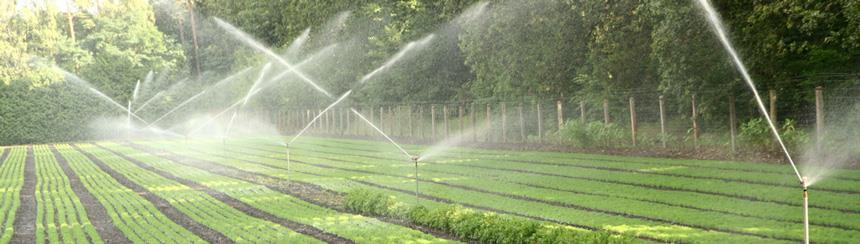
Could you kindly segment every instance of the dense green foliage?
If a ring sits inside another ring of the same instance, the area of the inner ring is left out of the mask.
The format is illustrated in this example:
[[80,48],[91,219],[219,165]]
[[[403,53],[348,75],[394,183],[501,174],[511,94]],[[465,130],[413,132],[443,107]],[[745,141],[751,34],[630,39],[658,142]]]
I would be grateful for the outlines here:
[[577,229],[550,224],[543,224],[536,221],[514,218],[476,211],[455,205],[451,205],[431,210],[423,206],[411,207],[396,201],[384,193],[360,188],[350,191],[345,198],[344,205],[348,210],[363,214],[376,215],[404,219],[413,223],[445,231],[461,238],[486,243],[629,243],[634,241],[629,237],[605,232],[589,232]]
[[[306,1],[250,0],[135,0],[118,2],[79,0],[60,3],[0,3],[0,79],[6,87],[19,83],[31,89],[2,88],[18,100],[39,100],[45,90],[35,89],[63,81],[65,76],[50,67],[55,65],[76,74],[124,105],[131,98],[136,83],[153,71],[166,78],[143,89],[141,96],[148,97],[188,76],[192,82],[183,91],[161,99],[143,116],[150,120],[224,76],[250,66],[260,66],[267,61],[263,54],[228,36],[211,19],[216,16],[235,25],[295,63],[337,42],[338,46],[302,69],[336,95],[355,87],[356,80],[383,63],[405,45],[433,32],[435,39],[419,53],[404,59],[358,91],[351,102],[373,103],[478,100],[518,100],[530,97],[576,99],[596,102],[608,98],[665,95],[673,111],[689,111],[690,94],[708,94],[699,100],[703,118],[719,118],[726,108],[718,104],[731,95],[748,93],[694,0],[593,1],[589,0],[489,1],[485,7],[476,0],[418,0]],[[857,85],[856,68],[860,61],[860,5],[851,0],[801,2],[788,0],[757,2],[734,0],[713,1],[760,89],[781,89],[779,106],[783,117],[801,117],[803,105],[812,101],[811,87],[821,85],[834,89]],[[303,82],[294,82],[267,89],[250,107],[272,109],[294,106],[322,106],[321,97]],[[41,127],[59,135],[48,136],[32,132],[7,136],[9,126],[0,131],[0,143],[7,144],[87,138],[80,133],[69,135],[63,131],[82,131],[89,121],[81,115],[64,127]],[[22,118],[15,122],[34,125],[47,118],[25,115],[34,110],[22,109],[1,116]],[[87,110],[95,104],[82,102],[76,106],[41,108],[49,114],[66,114],[68,110]],[[253,74],[229,89],[231,100],[245,92]],[[53,90],[54,97],[80,97],[93,96]],[[302,47],[290,46],[307,31],[308,37]],[[616,109],[622,99],[613,99],[611,108]],[[220,107],[213,102],[204,108]],[[19,101],[33,105],[40,101]]]

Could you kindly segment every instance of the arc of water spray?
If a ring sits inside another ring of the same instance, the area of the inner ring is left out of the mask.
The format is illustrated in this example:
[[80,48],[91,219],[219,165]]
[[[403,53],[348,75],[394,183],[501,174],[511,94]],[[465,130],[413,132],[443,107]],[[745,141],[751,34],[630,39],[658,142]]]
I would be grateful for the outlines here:
[[323,115],[331,109],[340,103],[352,93],[352,90],[349,90],[341,96],[333,103],[326,107],[323,111],[318,114],[298,133],[287,143],[287,146],[291,144],[300,137]]
[[146,128],[150,128],[151,127],[171,114],[193,101],[197,98],[205,94],[208,90],[204,90],[199,93],[191,97],[178,105],[169,111],[164,114],[160,117],[154,121],[149,123],[146,127]]
[[197,98],[203,95],[212,89],[216,88],[220,85],[224,83],[232,80],[236,77],[250,70],[250,68],[246,68],[219,81],[195,95],[187,99],[169,111],[164,114],[154,121],[148,124],[147,127],[148,128],[165,118],[169,115],[193,101]]
[[[212,123],[219,117],[242,103],[243,99],[239,99],[239,100],[218,113],[214,116],[197,127],[189,131],[188,134],[192,134],[197,131]],[[262,83],[262,85],[252,92],[246,95],[249,99],[261,91],[266,87],[272,83],[267,83],[269,82],[276,81],[291,73],[292,73],[291,69],[280,73],[266,82]],[[324,48],[320,51],[310,57],[307,58],[298,64],[296,68],[301,67],[309,62],[319,55],[337,46],[337,44],[333,44]]]
[[372,123],[364,116],[353,108],[350,108],[351,112],[352,112],[369,125],[379,133],[384,136],[387,140],[395,146],[403,153],[409,158],[411,159],[414,157],[410,154],[403,148],[380,129]]
[[748,73],[747,69],[736,52],[731,42],[728,38],[725,32],[718,15],[708,0],[698,0],[698,2],[705,11],[708,19],[716,33],[720,41],[731,57],[749,88],[750,87],[756,101],[759,109],[767,121],[772,132],[793,169],[800,182],[803,184],[804,180],[797,167],[780,135],[761,98],[751,77]]
[[228,136],[239,110],[246,105],[252,95],[260,83],[264,78],[268,71],[271,67],[271,63],[267,63],[261,70],[257,80],[253,83],[251,87],[242,100],[241,105],[234,110],[230,120],[224,134],[224,138]]
[[125,106],[123,106],[118,103],[106,95],[91,87],[89,87],[89,90],[99,96],[105,98],[108,102],[124,111],[128,111],[130,116],[142,122],[147,123],[147,121],[143,119],[134,113],[130,112],[130,109]]
[[179,81],[173,85],[166,89],[158,92],[154,95],[145,101],[141,106],[136,109],[135,108],[135,113],[139,112],[153,101],[161,96],[163,96],[165,92],[173,90],[181,84],[182,84],[189,79],[188,78],[184,78]]
[[417,41],[410,42],[399,51],[387,61],[382,65],[376,69],[362,77],[362,79],[358,82],[363,83],[375,76],[378,73],[392,66],[402,58],[404,57],[406,53],[417,47],[425,45],[431,41],[435,36],[434,34],[430,34],[425,37]]
[[[132,98],[131,103],[132,101],[132,103],[136,101],[138,97],[139,91],[141,85],[141,81],[139,80],[138,80],[133,91]],[[131,107],[130,105],[129,108]]]
[[237,39],[262,52],[286,67],[289,70],[296,74],[299,78],[327,96],[331,98],[333,95],[321,87],[314,81],[306,75],[298,70],[286,60],[269,49],[262,44],[256,41],[249,35],[219,18],[215,17],[214,20],[218,25],[234,35]]

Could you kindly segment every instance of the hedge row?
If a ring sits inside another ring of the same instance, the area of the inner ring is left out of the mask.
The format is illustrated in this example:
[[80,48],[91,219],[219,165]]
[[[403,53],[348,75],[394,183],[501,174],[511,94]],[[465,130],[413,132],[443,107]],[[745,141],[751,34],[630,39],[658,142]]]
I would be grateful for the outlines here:
[[637,242],[632,237],[601,231],[586,231],[564,226],[523,219],[504,216],[492,213],[476,211],[456,205],[449,205],[431,210],[422,206],[407,206],[382,193],[364,189],[357,189],[348,193],[344,201],[346,209],[360,214],[390,217],[406,221],[417,225],[424,226],[440,230],[460,238],[486,243],[628,243]]

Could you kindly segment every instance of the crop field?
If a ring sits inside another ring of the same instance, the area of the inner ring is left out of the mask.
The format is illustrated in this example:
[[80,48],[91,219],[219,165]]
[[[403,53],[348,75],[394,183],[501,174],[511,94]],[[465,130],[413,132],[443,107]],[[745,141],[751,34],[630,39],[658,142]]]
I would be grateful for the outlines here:
[[[307,137],[291,146],[289,164],[284,146],[261,139],[166,141],[131,141],[2,147],[0,212],[1,242],[160,242],[167,243],[222,242],[356,243],[455,242],[464,240],[379,216],[358,215],[337,207],[337,200],[326,199],[313,192],[339,196],[360,188],[384,193],[404,206],[418,204],[431,209],[453,204],[484,212],[565,226],[584,232],[598,230],[631,236],[633,241],[753,243],[798,242],[802,240],[801,194],[789,167],[778,165],[544,152],[501,151],[458,148],[419,163],[417,182],[413,163],[383,142]],[[811,234],[819,242],[852,242],[860,239],[860,170],[842,170],[811,188]],[[406,150],[421,151],[424,147],[411,145]]]

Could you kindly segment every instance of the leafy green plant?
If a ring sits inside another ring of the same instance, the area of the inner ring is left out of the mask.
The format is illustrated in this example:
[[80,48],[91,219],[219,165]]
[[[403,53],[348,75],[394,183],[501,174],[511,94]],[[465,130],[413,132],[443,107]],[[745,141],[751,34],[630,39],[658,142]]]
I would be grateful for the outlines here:
[[354,189],[348,193],[344,202],[346,209],[363,214],[378,215],[403,218],[413,223],[445,231],[458,237],[488,243],[625,243],[632,242],[632,238],[601,231],[589,232],[552,224],[545,224],[530,220],[508,217],[497,214],[477,211],[457,205],[447,205],[432,210],[422,206],[410,207],[395,201],[384,194],[364,189]]
[[587,147],[602,146],[606,147],[618,145],[624,142],[624,129],[613,123],[606,124],[601,122],[594,122],[586,123],[576,120],[572,120],[565,123],[559,133],[560,138],[565,142],[573,146]]
[[[762,118],[755,118],[742,124],[740,128],[740,132],[739,136],[740,142],[751,147],[762,150],[766,150],[774,144],[773,135],[767,122]],[[790,147],[798,147],[808,142],[809,138],[808,134],[805,132],[796,128],[796,121],[787,118],[782,124],[780,131],[780,135],[784,142]]]

